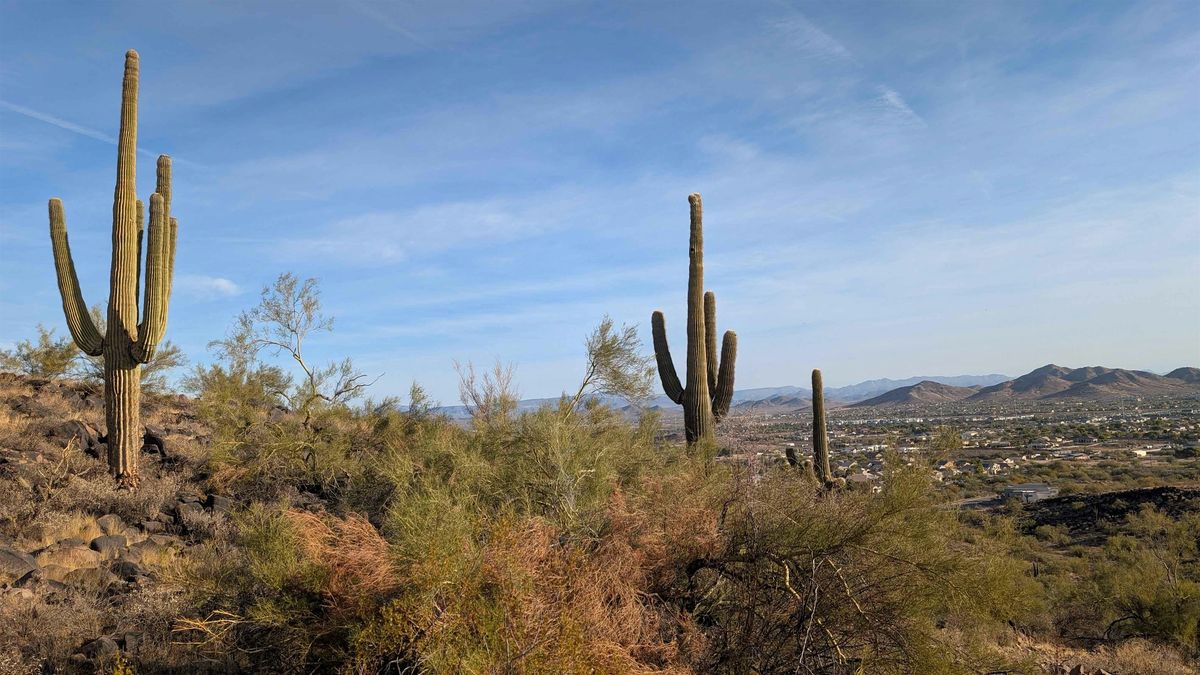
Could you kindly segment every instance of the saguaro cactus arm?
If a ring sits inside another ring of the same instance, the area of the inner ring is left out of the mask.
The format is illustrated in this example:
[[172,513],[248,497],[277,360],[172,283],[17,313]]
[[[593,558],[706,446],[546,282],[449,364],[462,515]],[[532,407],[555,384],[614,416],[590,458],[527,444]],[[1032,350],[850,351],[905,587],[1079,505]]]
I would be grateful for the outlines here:
[[169,214],[171,187],[171,162],[169,156],[163,155],[158,159],[156,192],[150,198],[150,223],[147,241],[146,274],[142,319],[138,327],[138,338],[133,347],[134,358],[141,363],[146,363],[151,359],[166,330],[170,292],[173,274],[174,243],[177,227],[175,220]]
[[103,339],[94,323],[83,298],[69,244],[62,201],[53,197],[49,202],[50,231],[58,285],[69,330],[78,347],[88,356],[99,356],[103,350]]
[[668,397],[677,404],[682,402],[684,390],[672,360],[666,335],[664,314],[660,311],[655,311],[652,315],[652,334],[657,366],[664,391]]
[[730,408],[734,391],[735,370],[737,347],[737,334],[733,331],[726,331],[723,337],[719,373],[713,393],[713,414],[719,420],[727,414]]
[[716,339],[717,331],[716,304],[715,295],[712,291],[707,291],[704,296],[705,345],[707,366],[708,384],[710,393],[714,393],[717,386],[719,364],[718,360]]

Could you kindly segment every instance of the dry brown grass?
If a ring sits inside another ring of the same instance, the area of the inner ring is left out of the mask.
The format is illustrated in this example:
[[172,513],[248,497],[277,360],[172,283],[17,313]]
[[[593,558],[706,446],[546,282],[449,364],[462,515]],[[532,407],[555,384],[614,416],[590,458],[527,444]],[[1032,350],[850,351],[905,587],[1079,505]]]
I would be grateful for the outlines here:
[[389,544],[366,518],[357,514],[351,514],[343,518],[292,510],[285,514],[297,533],[301,550],[304,556],[328,572],[323,589],[332,613],[339,617],[355,616],[377,605],[400,585],[392,563]]
[[53,511],[46,513],[22,532],[22,536],[18,541],[18,546],[27,551],[43,548],[64,539],[75,538],[86,543],[103,534],[93,515],[77,511],[65,512]]
[[1127,674],[1148,675],[1195,675],[1200,672],[1195,663],[1184,658],[1176,650],[1141,639],[1128,640],[1115,645],[1102,646],[1092,651],[1018,636],[1014,643],[1006,648],[1014,657],[1035,661],[1047,672],[1056,667],[1065,666],[1068,670],[1078,665],[1086,673],[1101,669],[1121,675]]

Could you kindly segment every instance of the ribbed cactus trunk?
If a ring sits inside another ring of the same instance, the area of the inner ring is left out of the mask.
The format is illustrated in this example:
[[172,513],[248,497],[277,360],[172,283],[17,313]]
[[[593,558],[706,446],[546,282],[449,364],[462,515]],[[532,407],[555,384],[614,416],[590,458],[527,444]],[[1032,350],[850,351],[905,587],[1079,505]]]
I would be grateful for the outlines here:
[[701,195],[694,193],[689,196],[690,212],[690,235],[687,322],[686,386],[682,385],[675,369],[666,336],[664,316],[660,310],[652,313],[652,333],[660,378],[667,396],[684,407],[685,434],[689,445],[714,442],[716,424],[728,411],[732,400],[737,343],[736,334],[732,331],[725,332],[719,361],[716,346],[716,309],[715,294],[704,291],[703,264],[703,215]]
[[812,373],[813,429],[813,452],[816,475],[820,482],[828,484],[833,480],[829,462],[827,423],[824,403],[822,374],[819,369],[814,369]]
[[126,55],[118,145],[117,176],[113,209],[112,252],[106,334],[101,337],[84,302],[69,245],[62,202],[55,197],[49,202],[50,229],[58,282],[69,329],[78,347],[89,356],[103,355],[109,469],[121,483],[132,487],[138,483],[138,457],[145,439],[140,420],[140,366],[150,360],[165,331],[173,268],[177,223],[169,214],[171,169],[169,156],[159,157],[156,193],[150,199],[149,235],[146,239],[146,275],[141,323],[138,310],[143,237],[142,203],[136,199],[137,108],[139,68],[139,54],[131,50]]

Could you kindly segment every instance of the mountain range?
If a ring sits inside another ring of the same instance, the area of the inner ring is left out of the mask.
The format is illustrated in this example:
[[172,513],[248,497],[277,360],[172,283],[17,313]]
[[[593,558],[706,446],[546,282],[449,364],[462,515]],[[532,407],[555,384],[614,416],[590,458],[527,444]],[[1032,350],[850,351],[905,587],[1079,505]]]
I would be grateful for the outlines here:
[[[1066,399],[1105,399],[1129,397],[1176,396],[1200,396],[1200,368],[1180,367],[1163,376],[1144,371],[1098,367],[1068,368],[1050,364],[1016,378],[1000,374],[941,376],[920,376],[902,379],[874,379],[842,387],[826,387],[825,396],[828,401],[858,407],[917,405],[957,402],[1000,402],[1014,400]],[[733,397],[733,411],[743,413],[774,413],[809,408],[811,404],[811,389],[789,384],[785,386],[736,390]],[[560,400],[556,398],[523,399],[518,406],[518,410],[531,410]],[[648,402],[646,407],[668,411],[678,410],[678,405],[661,395]],[[452,417],[465,417],[469,414],[464,406],[445,406],[436,410]],[[620,407],[625,405],[624,401],[613,399],[604,402]]]
[[957,387],[926,381],[910,386],[896,389],[879,396],[856,403],[854,407],[866,407],[954,402],[979,403],[1030,400],[1080,399],[1094,400],[1136,397],[1177,396],[1200,396],[1200,368],[1182,367],[1163,375],[1142,371],[1096,367],[1070,368],[1049,364],[1014,379],[984,387]]

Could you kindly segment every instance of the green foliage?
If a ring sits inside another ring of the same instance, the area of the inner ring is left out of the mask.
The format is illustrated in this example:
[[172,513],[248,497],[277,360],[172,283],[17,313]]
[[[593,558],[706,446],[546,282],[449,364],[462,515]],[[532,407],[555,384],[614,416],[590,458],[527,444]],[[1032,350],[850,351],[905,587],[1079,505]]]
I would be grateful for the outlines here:
[[635,326],[624,326],[617,330],[612,319],[607,314],[586,341],[585,346],[587,364],[584,377],[576,394],[566,402],[568,413],[573,412],[588,394],[613,396],[636,405],[650,396],[654,369],[651,358],[641,354],[642,344]]
[[27,339],[17,343],[12,350],[0,350],[0,370],[15,372],[37,378],[56,379],[61,378],[69,374],[78,355],[79,351],[72,339],[55,337],[55,331],[38,323],[36,344]]
[[287,395],[289,407],[303,416],[306,427],[311,423],[313,415],[325,409],[342,406],[360,396],[369,384],[348,358],[321,366],[308,363],[303,350],[306,340],[315,333],[330,332],[333,328],[333,318],[322,314],[319,286],[316,279],[310,278],[302,281],[292,273],[283,273],[271,285],[263,288],[259,304],[239,315],[233,333],[239,345],[255,357],[265,350],[276,356],[285,356],[297,371]]
[[1200,513],[1190,513],[1176,520],[1148,506],[1128,518],[1123,532],[1108,539],[1096,564],[1095,582],[1084,590],[1096,602],[1111,608],[1105,617],[1109,622],[1105,630],[1106,637],[1149,637],[1180,646],[1193,655],[1200,653],[1200,552]]
[[962,437],[958,429],[948,426],[942,426],[937,428],[930,440],[930,448],[931,458],[935,460],[944,460],[953,458],[963,447]]
[[897,471],[888,476],[881,493],[825,492],[793,471],[779,471],[757,486],[737,485],[737,497],[725,498],[724,531],[719,547],[685,566],[691,573],[674,588],[699,622],[712,627],[705,632],[711,646],[700,670],[730,672],[960,672],[964,667],[995,668],[1004,660],[982,650],[950,647],[957,631],[982,632],[1036,604],[1036,587],[1021,575],[1020,566],[993,547],[967,544],[961,537],[952,513],[940,509],[932,499],[924,472]]

